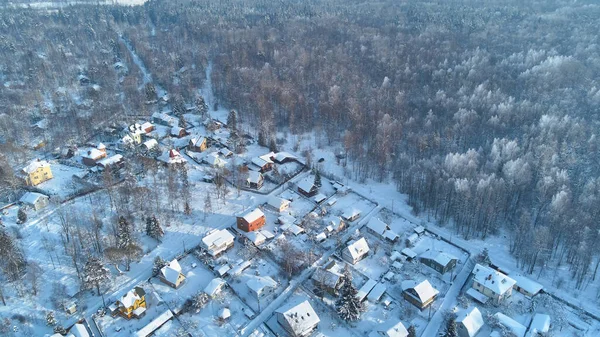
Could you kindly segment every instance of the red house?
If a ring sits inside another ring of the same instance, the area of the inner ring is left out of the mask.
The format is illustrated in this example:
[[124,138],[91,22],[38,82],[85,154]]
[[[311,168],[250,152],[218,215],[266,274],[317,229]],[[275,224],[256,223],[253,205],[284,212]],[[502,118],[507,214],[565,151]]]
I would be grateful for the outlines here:
[[248,213],[241,217],[237,217],[237,227],[241,230],[248,232],[254,231],[263,227],[266,222],[266,218],[263,212],[258,208],[257,208],[252,211]]

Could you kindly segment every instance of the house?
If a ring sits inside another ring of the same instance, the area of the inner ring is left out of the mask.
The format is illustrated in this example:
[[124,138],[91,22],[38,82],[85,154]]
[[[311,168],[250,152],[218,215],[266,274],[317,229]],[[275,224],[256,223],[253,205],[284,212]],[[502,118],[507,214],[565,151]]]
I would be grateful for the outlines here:
[[223,279],[219,278],[213,278],[209,283],[203,290],[203,292],[207,294],[208,296],[213,297],[217,296],[222,290],[222,289],[226,284],[226,283]]
[[439,293],[439,291],[432,287],[428,280],[424,280],[418,283],[413,280],[407,280],[402,282],[403,296],[409,302],[414,305],[421,310],[422,310],[431,305]]
[[481,313],[477,307],[473,307],[463,311],[457,316],[456,321],[457,331],[459,337],[475,337],[484,324],[483,318]]
[[550,330],[550,326],[551,320],[549,315],[536,313],[533,318],[530,324],[527,337],[538,337],[538,334],[546,334]]
[[162,282],[172,287],[173,288],[177,289],[185,279],[183,272],[182,274],[182,269],[180,265],[176,259],[173,259],[169,264],[165,266],[160,269],[159,278]]
[[37,159],[33,161],[21,170],[21,175],[26,185],[31,186],[35,186],[53,178],[52,172],[50,166],[49,162]]
[[19,200],[20,204],[26,205],[32,208],[37,211],[44,208],[48,205],[49,201],[49,197],[45,195],[39,193],[33,192],[26,192]]
[[258,247],[259,246],[266,242],[266,237],[260,232],[262,231],[252,231],[254,232],[250,232],[244,233],[245,235],[251,243]]
[[383,239],[393,242],[399,237],[395,232],[391,230],[389,226],[378,218],[372,218],[367,225],[368,231],[377,236]]
[[116,303],[117,310],[120,315],[127,319],[131,319],[132,317],[139,318],[145,314],[146,310],[146,301],[145,297],[146,293],[143,288],[137,286],[128,292],[119,299]]
[[92,148],[82,155],[82,163],[88,166],[96,166],[97,162],[102,159],[106,158],[107,155],[105,147],[103,150],[96,148]]
[[386,291],[387,287],[382,283],[377,283],[369,293],[367,297],[369,301],[374,302],[378,302]]
[[231,313],[230,309],[225,307],[226,308],[222,308],[218,313],[218,317],[221,321],[225,321],[229,319],[231,317]]
[[266,218],[263,212],[258,208],[257,208],[252,211],[248,213],[241,217],[237,217],[237,227],[241,230],[248,232],[253,231],[259,229],[264,226],[266,222]]
[[345,281],[344,276],[336,271],[336,265],[335,261],[332,261],[322,268],[318,268],[313,274],[311,278],[315,284],[332,295],[337,295],[339,290],[343,285]]
[[224,147],[219,150],[219,155],[220,153],[223,157],[227,158],[233,155],[233,152],[228,149],[229,148]]
[[401,321],[391,322],[391,323],[387,322],[380,327],[370,333],[368,337],[407,337],[409,333]]
[[361,260],[366,257],[370,249],[364,237],[363,237],[355,241],[353,241],[342,251],[342,258],[352,264],[355,264]]
[[513,287],[516,283],[516,281],[504,274],[489,267],[476,264],[472,272],[473,276],[473,283],[472,288],[489,298],[493,300],[495,304],[499,304],[505,299],[511,297]]
[[85,325],[80,323],[76,323],[70,328],[69,333],[65,336],[68,337],[90,337],[90,334],[88,330],[85,326]]
[[145,151],[149,151],[157,147],[158,145],[158,143],[156,139],[149,139],[143,143],[142,147]]
[[224,167],[226,163],[225,161],[218,156],[218,153],[214,152],[216,153],[211,153],[205,157],[204,157],[202,161],[213,167],[217,168]]
[[511,275],[511,278],[517,281],[513,288],[526,296],[530,298],[536,295],[543,290],[543,286],[540,284],[524,276],[520,275]]
[[418,256],[417,255],[412,249],[408,248],[404,248],[403,250],[402,248],[401,254],[406,257],[407,260],[411,260]]
[[142,142],[142,136],[146,134],[146,131],[143,130],[142,125],[141,125],[137,123],[130,125],[127,130],[127,136],[129,136],[133,142],[133,144],[141,144]]
[[343,215],[342,213],[342,218],[346,221],[350,222],[354,221],[360,217],[361,213],[361,211],[357,209],[353,208],[344,213]]
[[215,230],[211,231],[202,239],[201,246],[213,257],[217,256],[224,251],[228,249],[234,245],[234,236],[226,229],[219,230]]
[[172,310],[167,310],[154,319],[135,334],[135,337],[146,337],[150,336],[157,330],[166,323],[174,317]]
[[178,123],[177,119],[165,113],[155,112],[152,116],[152,123],[157,124],[165,126],[173,126],[178,124]]
[[249,280],[247,281],[246,285],[248,288],[250,293],[255,299],[259,299],[270,294],[272,294],[277,287],[278,283],[269,276],[254,276]]
[[178,126],[173,126],[170,131],[170,135],[173,137],[181,138],[185,136],[186,136],[187,133],[185,129]]
[[318,191],[318,187],[314,184],[314,177],[310,176],[300,181],[297,185],[297,189],[299,193],[307,197],[311,197],[315,195]]
[[412,233],[414,234],[409,235],[407,239],[406,240],[406,245],[409,247],[414,247],[416,243],[417,243],[419,239],[419,235],[415,234],[417,233]]
[[103,170],[108,169],[116,170],[123,167],[124,163],[124,159],[122,155],[121,154],[117,154],[110,157],[98,161],[98,166],[102,168]]
[[314,196],[313,200],[318,204],[319,204],[324,201],[327,197],[323,194],[322,193],[318,193],[318,194]]
[[361,287],[357,293],[356,298],[360,301],[362,302],[368,295],[377,284],[377,281],[370,279],[368,279],[366,283]]
[[146,122],[141,125],[141,130],[145,132],[147,134],[153,131],[154,131],[155,127],[154,126],[151,122]]
[[326,227],[326,230],[330,233],[336,233],[341,231],[345,229],[346,228],[346,224],[341,217],[335,216],[331,216],[323,220]]
[[252,158],[251,161],[258,169],[261,173],[267,172],[271,170],[273,168],[273,164],[274,164],[270,157],[274,155],[273,151],[269,153],[258,157],[256,157]]
[[308,301],[307,299],[299,303],[289,303],[276,310],[277,320],[280,325],[293,337],[300,337],[309,336],[317,327],[320,322],[320,320],[316,313]]
[[289,208],[290,204],[290,201],[285,199],[274,196],[270,196],[267,202],[267,205],[275,210],[279,212],[281,212]]
[[264,182],[264,178],[262,174],[260,172],[254,171],[248,171],[248,178],[246,179],[246,183],[248,187],[252,188],[257,189],[257,190],[261,188]]
[[428,266],[436,271],[441,274],[443,274],[449,271],[455,267],[458,259],[450,254],[443,252],[429,250],[421,255],[419,258],[420,262]]
[[172,149],[160,156],[158,159],[164,162],[168,165],[170,165],[185,164],[187,161],[181,154],[180,152],[174,149]]
[[297,157],[287,152],[278,152],[271,157],[275,162],[279,164],[283,164],[288,162],[297,161]]
[[499,324],[503,326],[505,329],[513,334],[517,337],[524,337],[526,331],[526,327],[521,324],[513,319],[503,314],[504,313],[497,312],[494,316],[497,320]]
[[425,228],[422,226],[420,225],[418,226],[413,229],[415,233],[416,234],[420,236],[421,235],[425,232]]
[[206,138],[202,136],[198,135],[190,139],[188,143],[188,150],[190,151],[197,152],[201,152],[205,151],[208,147],[208,143]]

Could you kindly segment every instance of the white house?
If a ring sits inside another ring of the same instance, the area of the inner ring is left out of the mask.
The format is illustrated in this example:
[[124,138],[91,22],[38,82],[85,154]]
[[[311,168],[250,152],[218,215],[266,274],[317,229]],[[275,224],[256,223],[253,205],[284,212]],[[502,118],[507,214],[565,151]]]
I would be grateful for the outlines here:
[[45,195],[39,193],[33,192],[27,192],[21,197],[19,201],[24,205],[30,206],[31,207],[35,210],[37,211],[47,206],[49,202],[49,197]]
[[269,276],[254,276],[249,280],[248,280],[246,284],[251,294],[254,298],[259,299],[267,295],[272,294],[277,287],[277,282]]
[[375,330],[370,333],[369,337],[408,337],[408,332],[404,325],[401,321],[393,321],[391,322],[387,322],[383,324]]
[[209,232],[202,240],[201,246],[212,256],[216,256],[234,245],[234,236],[226,229],[222,229],[220,230],[214,230]]
[[366,256],[370,250],[366,240],[364,237],[352,242],[343,250],[342,254],[342,258],[352,264],[355,264]]
[[516,283],[516,281],[508,276],[489,267],[478,264],[477,263],[472,272],[474,276],[472,288],[489,298],[493,300],[495,304],[499,304],[505,299],[511,296],[513,287]]
[[435,299],[440,292],[432,286],[428,280],[424,280],[418,283],[413,280],[407,280],[402,282],[403,297],[408,301],[422,310],[431,304]]
[[216,279],[211,280],[208,285],[204,288],[203,292],[210,296],[211,297],[213,297],[219,294],[224,286],[226,285],[226,283],[223,279],[219,278],[214,278]]
[[459,337],[475,337],[484,324],[483,318],[481,313],[477,307],[473,307],[463,311],[456,317],[457,330]]
[[308,301],[307,299],[299,303],[290,303],[276,310],[277,320],[282,327],[293,337],[300,337],[309,336],[321,321]]

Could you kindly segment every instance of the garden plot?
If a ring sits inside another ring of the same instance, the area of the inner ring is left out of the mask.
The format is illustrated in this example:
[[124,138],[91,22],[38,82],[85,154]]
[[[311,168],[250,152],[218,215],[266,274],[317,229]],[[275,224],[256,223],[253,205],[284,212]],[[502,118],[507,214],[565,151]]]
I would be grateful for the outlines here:
[[415,224],[404,218],[397,215],[398,214],[392,213],[388,208],[383,208],[376,216],[386,223],[390,228],[393,231],[399,235],[406,233],[409,235],[413,233],[413,229],[415,228]]
[[289,208],[280,213],[290,215],[294,217],[298,220],[302,219],[305,215],[312,211],[315,207],[315,203],[308,199],[303,197],[295,191],[289,189],[282,192],[279,196],[281,198],[286,199],[291,201]]
[[229,275],[226,279],[230,282],[230,286],[239,297],[251,308],[256,312],[258,312],[269,303],[275,299],[287,286],[289,282],[287,277],[279,268],[263,258],[256,258],[251,260],[251,266],[245,270],[239,275]]
[[364,217],[371,211],[376,207],[376,204],[366,199],[355,193],[351,192],[345,195],[336,195],[337,202],[331,206],[328,211],[328,214],[345,217],[350,214],[354,210],[360,213],[357,219],[353,221],[348,221],[350,222],[349,227],[356,221],[360,221]]

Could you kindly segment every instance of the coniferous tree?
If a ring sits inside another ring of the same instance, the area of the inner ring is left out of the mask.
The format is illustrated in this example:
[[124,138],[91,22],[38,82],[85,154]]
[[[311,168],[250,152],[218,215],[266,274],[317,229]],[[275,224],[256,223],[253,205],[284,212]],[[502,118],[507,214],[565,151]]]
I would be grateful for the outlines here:
[[164,232],[159,223],[156,217],[154,215],[152,216],[147,218],[146,221],[146,234],[156,240],[160,240],[160,238],[164,236]]
[[106,283],[109,279],[109,271],[103,264],[100,259],[94,257],[90,257],[86,263],[84,267],[84,277],[83,282],[86,287],[91,288],[96,288],[98,296],[100,295],[100,285]]
[[458,337],[456,322],[456,318],[453,316],[452,316],[448,318],[446,325],[446,329],[444,335],[444,337]]
[[19,224],[22,224],[26,222],[27,220],[27,214],[24,210],[23,208],[19,208],[17,215],[17,219]]
[[229,128],[232,135],[237,134],[237,115],[235,111],[236,110],[231,110],[228,115],[227,120],[227,127]]
[[158,275],[158,274],[162,268],[168,264],[168,262],[163,259],[159,256],[156,256],[153,263],[153,274],[154,276]]
[[478,262],[485,265],[489,265],[491,262],[489,255],[489,252],[487,248],[484,248],[482,252],[477,256]]
[[340,291],[340,296],[336,302],[336,310],[338,314],[343,320],[350,321],[356,321],[360,319],[360,315],[364,310],[363,304],[356,296],[358,292],[353,284],[350,270],[347,267],[344,273],[344,284]]
[[46,316],[46,324],[49,326],[53,326],[57,324],[57,320],[56,319],[53,311],[49,311]]
[[317,169],[315,173],[315,177],[314,182],[315,186],[320,187],[321,187],[322,184],[321,179],[321,175],[319,170]]
[[278,152],[277,146],[276,142],[274,138],[271,138],[270,142],[269,143],[269,150],[273,152]]
[[123,248],[124,248],[132,243],[131,228],[131,227],[127,220],[122,216],[120,216],[118,221],[117,232],[117,247],[122,249]]
[[416,327],[415,329],[414,325],[410,325],[407,330],[408,334],[408,336],[406,337],[417,337],[416,331]]
[[195,101],[197,112],[199,114],[203,117],[205,117],[208,111],[208,107],[203,96],[198,96]]
[[204,201],[204,217],[206,220],[207,215],[212,212],[212,203],[211,198],[209,192],[207,192]]

